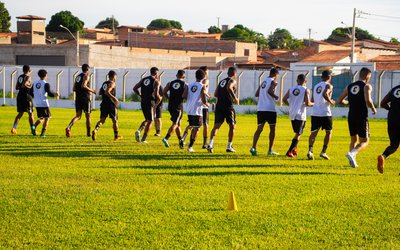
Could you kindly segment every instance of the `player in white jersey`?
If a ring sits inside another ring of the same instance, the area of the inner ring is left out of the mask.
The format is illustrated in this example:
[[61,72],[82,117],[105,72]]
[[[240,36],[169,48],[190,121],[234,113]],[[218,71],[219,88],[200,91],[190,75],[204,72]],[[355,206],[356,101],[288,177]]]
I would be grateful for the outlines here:
[[206,98],[206,92],[204,84],[201,83],[205,76],[205,72],[200,69],[196,71],[196,81],[188,86],[185,90],[183,94],[183,98],[187,100],[186,111],[188,116],[189,126],[193,127],[191,134],[190,141],[187,151],[190,152],[194,152],[193,146],[198,134],[199,130],[202,125],[202,113],[203,105],[208,105]]
[[47,76],[47,70],[42,69],[37,72],[40,80],[34,83],[32,89],[33,87],[34,106],[36,107],[38,119],[34,126],[35,128],[44,121],[43,127],[40,136],[45,138],[45,133],[47,129],[51,115],[50,108],[47,96],[54,97],[58,96],[58,93],[53,93],[50,89],[50,84],[46,82]]
[[277,114],[275,106],[275,102],[279,97],[275,93],[277,85],[277,80],[279,76],[279,71],[275,68],[271,69],[269,77],[264,80],[258,88],[255,95],[258,99],[257,112],[257,122],[258,126],[253,138],[253,145],[249,152],[254,156],[258,155],[256,149],[259,138],[263,130],[265,123],[268,122],[270,128],[269,139],[269,146],[268,155],[280,155],[272,150],[273,148],[275,136],[275,131],[277,119]]
[[293,130],[295,134],[289,149],[285,155],[292,158],[298,155],[297,148],[298,143],[301,135],[302,135],[306,122],[306,107],[314,106],[310,99],[310,91],[306,87],[306,78],[304,74],[300,74],[297,78],[297,86],[292,87],[285,95],[282,101],[289,106],[289,116],[291,120]]
[[309,138],[309,150],[307,154],[308,159],[312,160],[314,159],[313,150],[313,146],[317,135],[320,129],[325,130],[325,135],[323,148],[319,156],[329,161],[329,157],[326,153],[327,148],[330,142],[332,133],[332,115],[330,107],[335,105],[335,101],[331,99],[333,88],[331,84],[331,73],[328,69],[322,72],[322,81],[315,86],[313,90],[312,100],[314,103],[311,119],[311,134]]

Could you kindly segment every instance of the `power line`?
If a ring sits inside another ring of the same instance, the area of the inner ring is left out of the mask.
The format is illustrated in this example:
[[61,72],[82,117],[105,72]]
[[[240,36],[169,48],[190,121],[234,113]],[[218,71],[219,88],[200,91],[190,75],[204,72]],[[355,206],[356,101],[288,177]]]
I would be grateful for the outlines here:
[[359,11],[359,14],[367,15],[371,16],[375,16],[380,17],[392,19],[399,19],[400,21],[400,17],[392,16],[383,15],[379,14],[368,13],[361,11]]

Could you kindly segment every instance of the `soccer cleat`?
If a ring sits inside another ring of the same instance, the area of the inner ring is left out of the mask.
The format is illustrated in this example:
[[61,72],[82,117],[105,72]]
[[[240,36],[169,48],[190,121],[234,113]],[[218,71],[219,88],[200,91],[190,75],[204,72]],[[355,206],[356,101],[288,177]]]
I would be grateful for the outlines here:
[[118,141],[123,139],[123,136],[116,136],[118,137],[114,137],[114,141]]
[[70,128],[66,128],[65,130],[66,134],[66,137],[69,138],[71,137],[71,132]]
[[209,153],[213,153],[213,147],[210,145],[208,145],[207,150]]
[[250,152],[252,155],[253,156],[257,156],[257,152],[255,148],[252,147],[250,150]]
[[202,149],[207,149],[208,147],[207,143],[206,145],[205,143],[202,147]]
[[94,129],[92,132],[92,136],[91,136],[93,141],[95,141],[97,136],[97,133]]
[[159,137],[162,135],[158,133],[155,133],[154,136]]
[[294,147],[292,151],[293,156],[298,156],[298,151],[297,147]]
[[293,158],[296,156],[293,155],[293,151],[288,151],[286,154],[287,157]]
[[377,168],[379,172],[379,173],[383,174],[384,172],[384,165],[385,159],[383,155],[379,155],[377,161],[378,159]]
[[137,142],[140,142],[140,131],[136,131],[135,134],[135,138]]
[[47,135],[43,134],[39,136],[42,138],[46,138],[46,136]]
[[13,135],[17,134],[17,130],[14,128],[11,129],[11,134],[15,134]]
[[195,152],[193,148],[192,147],[188,147],[187,152],[191,153]]
[[350,152],[349,152],[345,154],[347,155],[346,156],[349,161],[351,167],[355,168],[358,167],[355,156]]
[[33,136],[36,136],[36,127],[34,126],[31,127],[31,132]]
[[314,160],[314,156],[312,152],[310,150],[307,154],[307,158],[310,160]]
[[229,153],[236,153],[236,152],[233,147],[229,147],[231,148],[226,148],[226,152]]
[[330,160],[330,158],[326,153],[322,153],[322,151],[319,156],[324,159],[329,160]]
[[183,149],[185,144],[183,140],[179,140],[179,145],[180,149]]
[[148,144],[148,142],[144,140],[145,141],[140,141],[140,143],[144,144]]
[[167,139],[165,138],[163,138],[162,141],[165,146],[165,147],[169,148],[170,146]]
[[276,156],[280,155],[280,154],[272,150],[269,150],[268,153],[269,156]]

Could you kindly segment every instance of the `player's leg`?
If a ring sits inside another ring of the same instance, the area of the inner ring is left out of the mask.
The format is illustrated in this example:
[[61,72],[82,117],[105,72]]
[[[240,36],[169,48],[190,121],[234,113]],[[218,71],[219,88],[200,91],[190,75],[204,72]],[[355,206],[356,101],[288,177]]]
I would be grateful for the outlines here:
[[326,153],[328,146],[331,140],[332,134],[332,130],[327,130],[325,131],[324,144],[322,150],[320,154],[320,158],[321,157],[327,160],[329,160],[330,159],[328,155]]
[[203,121],[203,144],[202,148],[205,149],[207,148],[208,132],[208,128],[209,114],[208,109],[204,108],[203,107],[202,113],[203,111],[203,117],[202,115]]
[[183,143],[186,139],[189,133],[189,130],[190,132],[193,128],[193,126],[188,125],[185,129],[183,134],[182,137],[182,139]]
[[253,141],[252,150],[253,148],[255,152],[256,150],[258,141],[261,134],[264,128],[265,123],[261,123],[263,124],[258,124],[257,129],[254,134],[253,139]]
[[314,160],[313,150],[313,146],[315,142],[316,137],[321,127],[320,121],[321,123],[320,117],[312,116],[311,119],[311,133],[309,137],[309,149],[307,155],[308,159],[313,160]]
[[147,120],[146,123],[145,130],[144,128],[144,133],[141,140],[142,143],[146,143],[148,141],[146,141],[148,134],[150,131],[152,126],[153,120]]
[[89,137],[90,137],[91,125],[91,113],[89,112],[85,112],[86,123],[87,135]]
[[76,122],[81,119],[82,113],[82,109],[77,106],[76,107],[76,113],[75,117],[73,117],[66,129],[66,137],[71,137],[71,131],[72,127],[75,123]]
[[270,124],[269,126],[270,130],[269,135],[269,146],[268,155],[278,155],[280,154],[274,151],[273,150],[274,142],[276,134],[276,124]]
[[118,140],[122,139],[122,136],[119,136],[118,118],[118,112],[117,108],[114,108],[109,115],[112,120],[113,124],[114,140]]
[[17,129],[16,131],[20,118],[21,119],[24,113],[25,112],[18,112],[17,116],[16,116],[14,121],[12,131],[11,129],[11,134],[15,134],[17,133]]
[[226,151],[229,152],[236,152],[233,148],[232,146],[236,128],[236,115],[234,110],[233,109],[228,111],[225,118],[226,118],[226,122],[227,122],[229,126],[228,139],[228,143]]
[[46,117],[45,116],[44,121],[41,133],[40,135],[41,137],[45,137],[45,134],[47,130],[49,124],[50,118],[51,117]]
[[198,134],[199,131],[202,126],[202,117],[200,116],[189,116],[189,125],[193,128],[191,132],[190,141],[187,151],[190,152],[194,152],[193,147],[194,144],[197,138]]
[[36,135],[36,128],[34,124],[34,114],[32,109],[31,112],[28,112],[28,119],[30,126],[32,135]]
[[101,107],[100,110],[100,119],[97,123],[94,130],[92,132],[92,140],[96,140],[97,134],[102,125],[105,123],[106,119],[109,115],[110,111],[106,108],[108,107]]
[[384,170],[384,165],[385,159],[391,155],[392,154],[396,152],[399,147],[400,143],[400,135],[399,126],[396,125],[398,124],[394,124],[392,123],[389,118],[388,123],[388,133],[390,141],[390,145],[386,148],[382,155],[378,155],[378,161],[377,168],[379,172],[383,174]]
[[305,125],[305,121],[297,120],[293,120],[292,123],[293,130],[295,133],[295,135],[289,148],[289,149],[286,154],[288,157],[292,157],[297,156],[297,148],[299,141],[304,129]]

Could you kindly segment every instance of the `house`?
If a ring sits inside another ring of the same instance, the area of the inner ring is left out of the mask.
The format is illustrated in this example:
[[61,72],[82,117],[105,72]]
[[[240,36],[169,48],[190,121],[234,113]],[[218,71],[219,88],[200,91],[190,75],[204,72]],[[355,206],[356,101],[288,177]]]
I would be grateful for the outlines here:
[[379,70],[400,70],[400,55],[386,55],[382,56],[378,56],[368,61],[371,62],[375,62],[376,64],[376,69]]

